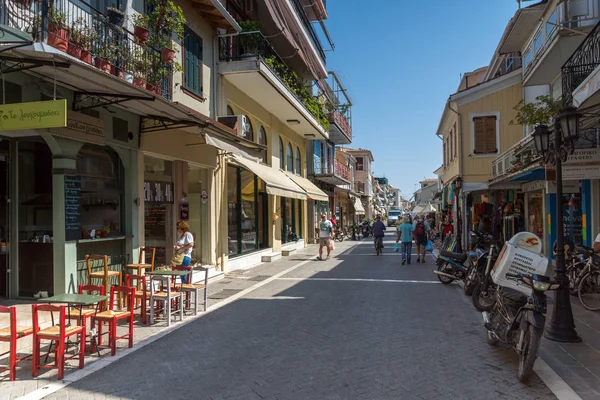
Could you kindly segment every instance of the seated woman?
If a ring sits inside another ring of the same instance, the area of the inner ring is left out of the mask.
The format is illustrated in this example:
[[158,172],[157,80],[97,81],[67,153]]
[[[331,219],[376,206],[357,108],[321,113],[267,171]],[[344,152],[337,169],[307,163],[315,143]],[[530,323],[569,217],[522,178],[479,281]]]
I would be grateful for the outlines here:
[[[193,236],[189,230],[189,226],[187,222],[183,221],[179,221],[176,225],[177,231],[177,235],[178,239],[174,247],[174,251],[178,254],[183,254],[183,260],[180,266],[185,267],[189,270],[191,262],[191,255],[194,244],[194,240]],[[182,276],[182,283],[187,283],[186,276]]]

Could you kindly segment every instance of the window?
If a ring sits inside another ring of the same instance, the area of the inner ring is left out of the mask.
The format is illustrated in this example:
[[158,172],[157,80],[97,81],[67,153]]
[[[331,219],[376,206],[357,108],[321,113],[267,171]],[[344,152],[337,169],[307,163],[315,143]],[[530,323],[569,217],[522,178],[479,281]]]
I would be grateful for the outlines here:
[[523,56],[523,67],[526,69],[531,62],[532,60],[532,53],[531,48],[530,46],[525,52]]
[[298,175],[302,175],[301,160],[301,156],[299,147],[297,147],[296,152],[296,174]]
[[544,40],[544,36],[540,31],[537,36],[534,40],[534,52],[536,55],[541,48],[543,44]]
[[184,49],[183,62],[184,88],[199,96],[202,96],[203,89],[202,84],[202,68],[203,64],[202,55],[202,39],[186,26],[185,29],[183,44]]
[[357,157],[356,158],[356,170],[359,171],[364,171],[364,158],[361,156]]
[[267,145],[267,137],[266,132],[263,126],[261,126],[259,132],[258,139],[258,143],[262,145]]
[[452,151],[453,145],[452,147],[453,139],[453,135],[454,135],[453,131],[451,131],[449,137],[449,155],[448,159],[450,163],[453,159],[453,155]]
[[547,23],[546,24],[546,37],[548,37],[552,35],[557,28],[556,23],[557,25],[557,10],[555,9],[548,19]]
[[294,165],[293,152],[291,144],[288,143],[287,150],[287,171],[293,173],[294,171]]
[[245,116],[247,125],[247,129],[248,130],[244,131],[244,138],[251,141],[255,141],[254,140],[253,128],[251,120],[247,115]]
[[457,139],[456,134],[457,136],[457,130],[456,123],[455,121],[453,130],[454,132],[454,151],[454,155],[456,158],[457,154]]
[[472,118],[473,140],[473,154],[490,154],[497,153],[497,139],[498,131],[497,127],[498,121],[498,116],[494,115],[490,115],[486,116],[478,116]]
[[280,136],[279,150],[280,150],[279,154],[280,164],[280,169],[282,169],[282,171],[285,167],[284,160],[284,146],[282,140]]
[[443,143],[443,162],[444,166],[446,166],[448,165],[447,158],[447,147],[446,140],[444,140]]

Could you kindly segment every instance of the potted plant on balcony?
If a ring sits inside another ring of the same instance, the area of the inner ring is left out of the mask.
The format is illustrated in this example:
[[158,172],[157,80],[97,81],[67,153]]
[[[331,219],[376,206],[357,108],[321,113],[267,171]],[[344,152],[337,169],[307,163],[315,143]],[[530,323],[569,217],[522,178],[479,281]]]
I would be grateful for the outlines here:
[[114,47],[105,44],[98,47],[97,53],[95,59],[95,63],[96,67],[107,73],[111,74],[111,63],[114,59],[115,55]]
[[125,13],[121,10],[119,8],[113,7],[108,7],[107,9],[107,13],[109,22],[119,27],[123,24],[125,17]]
[[257,21],[242,21],[239,23],[242,28],[242,33],[238,36],[238,40],[240,55],[241,58],[254,58],[259,56],[259,46],[261,41],[260,26]]
[[184,34],[184,25],[186,20],[182,9],[171,0],[150,0],[149,7],[153,10],[148,16],[149,37],[151,36],[154,44],[161,50],[161,56],[162,62],[167,63],[173,62],[175,55],[172,42],[173,33],[179,41],[183,40]]
[[61,51],[66,52],[68,48],[68,31],[66,23],[66,15],[61,11],[53,7],[48,11],[48,39],[47,41],[49,45]]
[[81,33],[80,42],[81,50],[79,59],[85,63],[92,64],[92,54],[90,53],[92,45],[92,43],[96,43],[98,40],[98,35],[94,30],[87,26],[85,26]]
[[79,59],[81,58],[82,47],[83,35],[84,35],[83,18],[81,17],[73,21],[69,30],[69,41],[68,46],[67,53],[72,56]]
[[148,40],[149,33],[148,28],[148,19],[149,21],[148,15],[139,13],[138,13],[133,16],[134,31],[134,35],[136,42],[142,45],[146,44]]
[[146,88],[146,81],[150,67],[150,64],[146,53],[141,47],[137,47],[134,52],[134,57],[133,64],[134,70],[133,85],[140,87]]

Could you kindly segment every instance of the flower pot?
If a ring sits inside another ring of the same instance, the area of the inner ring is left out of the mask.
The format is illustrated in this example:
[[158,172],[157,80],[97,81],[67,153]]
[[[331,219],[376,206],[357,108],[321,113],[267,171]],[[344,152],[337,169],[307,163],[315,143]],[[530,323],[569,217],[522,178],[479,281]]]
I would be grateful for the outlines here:
[[106,231],[100,231],[100,234],[102,238],[106,238],[108,236],[108,232]]
[[68,31],[60,26],[60,28],[52,24],[48,24],[48,38],[47,43],[51,46],[61,51],[66,52],[68,48]]
[[146,89],[153,93],[160,95],[161,93],[161,88],[158,86],[153,85],[149,83],[146,84]]
[[139,77],[134,77],[133,81],[133,85],[134,85],[138,87],[146,88],[147,86],[147,85],[144,79]]
[[81,51],[79,59],[84,62],[90,64],[92,64],[92,57],[91,53],[87,50],[85,49],[81,49]]
[[111,66],[110,61],[104,58],[96,58],[95,61],[95,66],[105,72],[110,74],[111,72]]
[[120,26],[123,24],[124,18],[125,17],[124,13],[117,11],[113,9],[108,9],[107,11],[109,22],[115,25]]
[[136,40],[139,44],[144,45],[148,41],[148,37],[149,33],[147,29],[143,27],[135,26],[134,29],[134,35]]
[[175,57],[175,52],[173,49],[167,48],[163,48],[161,51],[161,61],[164,63],[169,63],[169,64],[173,62]]
[[31,2],[30,0],[16,0],[15,2],[18,4],[20,4],[27,8],[28,8]]
[[79,59],[81,58],[82,49],[80,45],[77,43],[68,42],[68,46],[67,53],[72,56]]
[[[116,67],[111,65],[110,72],[111,75],[117,76],[121,79],[125,78],[124,77],[124,73],[122,70],[116,70],[118,69]],[[118,71],[118,75],[117,72],[117,71]]]

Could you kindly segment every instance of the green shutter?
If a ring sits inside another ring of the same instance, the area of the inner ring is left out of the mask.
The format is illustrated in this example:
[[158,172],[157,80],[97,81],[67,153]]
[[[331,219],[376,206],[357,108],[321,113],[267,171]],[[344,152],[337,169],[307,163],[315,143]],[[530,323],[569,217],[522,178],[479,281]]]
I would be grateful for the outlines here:
[[184,43],[184,84],[186,88],[196,94],[201,96],[203,91],[202,82],[202,40],[191,31],[186,28]]

